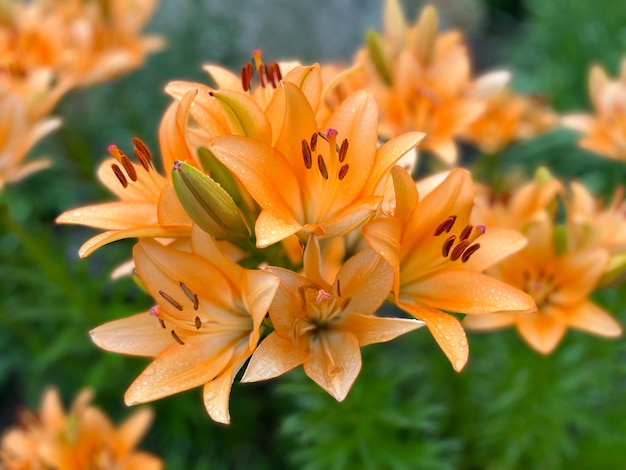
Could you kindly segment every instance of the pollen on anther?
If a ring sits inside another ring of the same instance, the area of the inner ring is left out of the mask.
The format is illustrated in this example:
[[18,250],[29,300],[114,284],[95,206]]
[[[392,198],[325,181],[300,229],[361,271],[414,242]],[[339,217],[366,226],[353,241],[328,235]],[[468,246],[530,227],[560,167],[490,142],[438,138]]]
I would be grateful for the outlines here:
[[159,294],[169,303],[178,310],[182,312],[183,308],[175,299],[165,292],[161,290],[159,290]]
[[450,235],[444,242],[442,246],[442,253],[443,257],[447,257],[449,255],[450,251],[451,248],[454,243],[456,236],[454,235]]
[[312,151],[315,151],[316,149],[318,137],[318,135],[319,134],[315,133],[311,136],[310,143],[310,147]]
[[171,330],[171,334],[174,339],[181,345],[183,345],[185,344],[183,340],[179,337],[175,331],[176,330]]
[[317,159],[318,163],[318,167],[321,175],[325,180],[328,180],[329,176],[327,168],[324,160],[322,155],[318,153],[318,157]]
[[434,235],[438,236],[445,232],[449,233],[452,228],[453,227],[457,217],[456,215],[452,215],[442,222],[436,229]]
[[304,138],[302,141],[302,150],[304,163],[306,168],[309,169],[312,167],[312,159],[311,150],[308,143]]
[[150,163],[152,159],[150,151],[143,141],[137,137],[133,137],[134,152],[143,167],[146,172],[149,172],[150,168]]
[[341,294],[340,281],[341,280],[337,279],[337,296],[340,297],[341,297]]
[[348,149],[348,140],[344,139],[342,142],[341,146],[338,153],[338,159],[340,163],[343,163],[346,157]]
[[196,316],[194,322],[195,320],[195,325],[196,329],[200,329],[202,325],[202,323],[200,317]]
[[476,244],[469,246],[463,253],[461,259],[463,263],[467,262],[470,258],[472,254],[476,252],[480,247],[480,244],[476,243]]
[[137,174],[135,169],[133,165],[127,155],[126,156],[123,152],[119,152],[121,153],[121,162],[128,175],[133,182],[137,181]]
[[473,229],[473,226],[471,225],[467,225],[462,231],[459,238],[461,239],[459,240],[467,240],[469,237]]
[[244,91],[248,92],[250,88],[250,84],[252,77],[253,71],[253,67],[251,63],[249,61],[243,68],[242,66],[241,75],[242,87]]
[[344,164],[340,169],[338,173],[338,178],[339,180],[343,180],[347,174],[349,169],[349,164]]
[[128,186],[128,182],[122,171],[118,165],[114,163],[114,164],[110,165],[115,175],[121,184],[124,189]]
[[463,240],[458,243],[458,244],[452,251],[450,255],[450,260],[453,261],[459,259],[469,245],[471,243],[467,240]]
[[158,318],[158,322],[159,321],[162,328],[165,329],[166,329],[166,325],[164,320],[162,318]]

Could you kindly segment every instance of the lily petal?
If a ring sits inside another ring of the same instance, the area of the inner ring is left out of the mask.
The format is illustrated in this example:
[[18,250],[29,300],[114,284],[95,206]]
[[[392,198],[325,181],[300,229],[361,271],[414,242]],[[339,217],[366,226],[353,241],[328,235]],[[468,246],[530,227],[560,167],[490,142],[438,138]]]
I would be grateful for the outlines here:
[[466,334],[458,319],[451,315],[436,310],[426,306],[422,306],[403,302],[397,302],[399,307],[412,314],[418,319],[423,320],[439,346],[447,357],[452,365],[455,371],[460,372],[464,367],[467,362],[469,355],[469,349]]
[[566,333],[567,327],[564,321],[560,320],[554,315],[550,315],[543,313],[538,314],[533,314],[526,316],[519,316],[517,323],[518,330],[523,339],[539,352],[546,355],[553,351]]
[[131,385],[125,395],[125,403],[130,405],[152,401],[202,385],[214,379],[224,368],[229,362],[233,354],[233,348],[229,347],[232,340],[225,335],[216,336],[209,339],[207,334],[187,338],[184,345],[176,343],[165,350],[143,371]]
[[391,340],[401,335],[419,328],[425,325],[424,321],[400,318],[378,317],[371,315],[366,315],[354,313],[343,318],[341,322],[341,328],[348,331],[357,337],[360,347],[375,343],[384,342]]
[[292,338],[284,338],[273,332],[263,340],[257,348],[253,355],[240,382],[252,382],[274,378],[308,361],[311,356],[307,337],[302,337],[295,345]]
[[622,328],[615,318],[607,312],[591,302],[585,302],[576,308],[568,311],[568,321],[569,325],[575,328],[595,334],[608,337],[617,337],[622,335]]
[[405,297],[419,299],[419,303],[424,303],[432,307],[459,313],[474,314],[482,314],[496,312],[515,312],[520,313],[536,311],[535,302],[529,295],[501,281],[486,275],[471,271],[455,270],[435,273],[413,284],[402,286],[401,294]]
[[165,349],[175,342],[167,329],[163,329],[157,319],[148,312],[144,312],[128,317],[106,323],[90,331],[91,340],[99,347],[108,351],[139,356],[155,357]]
[[318,340],[313,342],[313,350],[311,358],[304,365],[305,373],[339,402],[344,400],[361,369],[361,356],[358,339],[351,333],[333,330],[329,330],[318,336]]

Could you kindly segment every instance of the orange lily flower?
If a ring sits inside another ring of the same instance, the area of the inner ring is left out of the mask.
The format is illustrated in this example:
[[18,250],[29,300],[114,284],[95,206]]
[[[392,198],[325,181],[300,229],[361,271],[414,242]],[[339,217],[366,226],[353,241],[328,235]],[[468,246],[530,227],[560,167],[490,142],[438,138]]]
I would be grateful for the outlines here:
[[573,239],[573,244],[578,248],[584,248],[599,247],[607,249],[611,255],[618,255],[626,252],[626,202],[624,198],[624,188],[620,187],[616,191],[612,203],[607,207],[603,208],[588,190],[581,184],[573,181],[570,186],[571,196],[568,202],[569,223],[569,231]]
[[525,241],[522,235],[514,231],[470,224],[470,215],[474,201],[474,189],[470,174],[462,169],[453,169],[443,182],[421,199],[415,184],[406,171],[397,167],[391,172],[396,184],[397,198],[394,216],[373,219],[364,228],[363,233],[370,246],[388,261],[394,270],[394,301],[400,307],[426,323],[431,333],[456,370],[460,371],[467,362],[469,351],[465,333],[458,319],[443,310],[477,316],[492,312],[531,312],[536,308],[531,297],[519,290],[480,272],[525,246]]
[[[86,206],[64,212],[57,218],[56,223],[84,225],[106,230],[84,243],[79,250],[79,256],[84,259],[100,247],[117,240],[134,237],[171,238],[184,238],[189,236],[191,229],[191,221],[179,201],[172,184],[169,172],[167,177],[161,176],[154,168],[150,151],[140,139],[134,139],[134,151],[140,163],[132,163],[127,155],[115,145],[110,146],[109,150],[114,159],[106,159],[98,169],[98,178],[102,184],[120,199],[119,201]],[[194,93],[189,93],[183,101],[174,103],[165,114],[160,127],[160,141],[164,166],[169,169],[173,168],[175,159],[188,159],[192,164],[195,159],[186,140],[182,123],[186,122]]]
[[428,134],[419,147],[433,153],[449,166],[456,162],[458,152],[454,139],[462,133],[468,125],[482,114],[486,106],[485,97],[504,84],[508,77],[508,73],[500,72],[487,75],[476,81],[472,80],[469,53],[458,30],[439,34],[437,12],[433,6],[426,6],[414,25],[409,27],[397,0],[386,0],[383,15],[384,30],[381,37],[372,32],[368,38],[368,49],[360,52],[356,60],[357,65],[362,66],[366,76],[366,89],[374,94],[381,112],[380,132],[383,137],[392,137],[408,131],[421,131]]
[[125,354],[154,357],[153,361],[130,386],[125,395],[125,402],[130,405],[162,398],[204,384],[204,405],[212,419],[227,424],[230,419],[228,408],[230,389],[235,375],[257,345],[260,335],[260,327],[279,284],[279,278],[268,272],[245,269],[228,259],[217,247],[212,237],[196,227],[191,236],[191,253],[163,246],[153,240],[142,238],[133,251],[137,274],[157,303],[150,311],[107,323],[91,331],[92,340],[101,348]]
[[615,80],[610,80],[605,71],[600,67],[596,65],[591,68],[589,79],[589,92],[592,104],[595,110],[595,115],[580,113],[563,116],[563,123],[567,126],[582,132],[583,136],[578,146],[606,157],[622,160],[626,160],[626,59],[622,61],[620,76]]
[[4,20],[0,30],[0,44],[12,70],[24,76],[44,69],[54,74],[56,82],[70,81],[72,85],[85,85],[108,79],[140,66],[145,55],[162,48],[164,40],[155,36],[141,37],[141,31],[154,12],[157,4],[156,0],[107,0],[95,3],[86,3],[79,0],[45,1],[37,0],[32,2],[16,1],[3,9]]
[[599,248],[577,249],[559,252],[555,245],[554,226],[549,216],[545,213],[543,218],[536,218],[526,226],[524,233],[529,241],[526,248],[494,267],[491,272],[506,282],[523,290],[533,297],[536,302],[538,309],[536,313],[521,315],[500,314],[466,317],[463,323],[469,328],[480,330],[487,330],[515,325],[522,338],[533,348],[543,354],[548,354],[554,350],[570,327],[606,337],[616,337],[622,335],[622,328],[611,315],[589,300],[588,296],[596,287],[607,266],[609,258],[607,250]]
[[393,165],[423,138],[422,133],[410,133],[392,140],[377,148],[377,110],[372,96],[364,92],[357,92],[343,102],[327,121],[328,131],[319,129],[315,117],[315,106],[303,91],[292,83],[283,81],[281,87],[277,89],[267,112],[272,128],[272,144],[261,140],[238,136],[217,136],[208,148],[242,183],[262,209],[255,226],[258,247],[265,247],[295,234],[302,240],[307,240],[310,234],[320,237],[331,237],[346,233],[373,215],[382,200],[376,187]]
[[275,330],[263,340],[254,353],[243,377],[243,383],[274,378],[302,364],[307,375],[337,400],[343,401],[361,369],[360,347],[374,343],[388,341],[400,335],[421,327],[423,323],[415,320],[377,317],[372,315],[389,294],[393,279],[393,273],[389,265],[370,249],[366,249],[351,257],[341,268],[332,282],[328,281],[325,268],[321,263],[321,254],[317,239],[312,237],[305,248],[303,275],[286,269],[274,267],[267,268],[279,277],[281,282],[269,312]]
[[11,428],[3,436],[0,449],[0,461],[7,470],[37,469],[42,468],[69,469],[104,468],[111,469],[116,468],[128,470],[160,470],[163,466],[162,461],[154,455],[134,449],[139,440],[143,437],[153,418],[151,410],[144,408],[134,413],[116,429],[105,414],[99,409],[89,404],[93,393],[86,388],[75,399],[68,414],[65,413],[58,391],[51,387],[44,391],[39,413],[24,412],[21,417],[20,427]]
[[32,147],[43,137],[57,128],[61,123],[58,118],[43,119],[34,123],[29,119],[26,105],[18,95],[7,93],[0,96],[0,191],[6,183],[12,183],[20,180],[35,172],[48,167],[50,163],[47,159],[26,163],[22,162]]
[[463,133],[464,137],[479,148],[485,154],[495,154],[514,142],[529,139],[557,125],[557,115],[544,103],[539,98],[520,95],[508,88],[504,88],[491,95],[487,100],[487,107],[483,114],[470,124]]

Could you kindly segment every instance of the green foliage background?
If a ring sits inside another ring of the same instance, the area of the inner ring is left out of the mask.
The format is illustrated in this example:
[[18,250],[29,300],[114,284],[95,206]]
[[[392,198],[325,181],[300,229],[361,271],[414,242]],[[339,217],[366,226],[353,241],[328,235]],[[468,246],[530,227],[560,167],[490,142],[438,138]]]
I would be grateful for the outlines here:
[[[231,400],[232,426],[213,424],[203,411],[199,389],[155,402],[156,420],[142,447],[163,456],[171,469],[237,468],[494,469],[603,469],[626,468],[626,344],[570,332],[554,354],[546,358],[528,349],[513,331],[470,336],[470,363],[460,375],[455,373],[424,328],[390,343],[364,348],[364,368],[348,398],[340,405],[297,370],[269,383],[234,385]],[[68,95],[55,112],[65,120],[63,128],[40,144],[32,155],[50,154],[55,166],[5,190],[0,196],[0,429],[13,425],[19,405],[35,409],[46,384],[58,384],[67,403],[85,385],[97,389],[96,402],[118,421],[130,411],[123,405],[123,392],[147,361],[103,352],[91,344],[87,331],[101,323],[146,309],[151,301],[129,280],[110,281],[111,270],[130,257],[131,241],[121,241],[103,248],[83,262],[76,255],[79,245],[95,232],[74,226],[55,226],[54,218],[64,210],[111,197],[95,181],[95,169],[110,142],[130,148],[130,138],[136,134],[157,150],[157,124],[169,101],[161,89],[171,79],[206,80],[200,66],[210,61],[238,69],[258,46],[268,59],[298,57],[305,61],[350,58],[368,27],[379,27],[380,4],[373,0],[291,2],[286,0],[163,2],[149,30],[164,35],[170,44],[165,51],[148,59],[144,68],[112,82]],[[626,51],[626,28],[623,22],[624,7],[612,0],[537,0],[439,1],[447,25],[461,25],[468,31],[478,67],[514,69],[517,89],[543,95],[561,112],[588,108],[586,81],[589,64],[598,62],[614,73]],[[595,193],[607,195],[626,180],[626,164],[606,160],[575,148],[575,136],[562,130],[508,149],[502,157],[503,170],[530,173],[537,164],[545,164],[562,177],[582,179]],[[613,313],[626,325],[626,290],[625,285],[595,293],[595,300]],[[420,5],[406,2],[407,11],[414,15]]]

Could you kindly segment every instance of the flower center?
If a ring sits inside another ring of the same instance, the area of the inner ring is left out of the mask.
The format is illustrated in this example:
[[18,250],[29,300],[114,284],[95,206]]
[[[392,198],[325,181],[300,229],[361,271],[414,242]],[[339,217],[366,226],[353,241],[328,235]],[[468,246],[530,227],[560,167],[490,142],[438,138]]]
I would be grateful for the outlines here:
[[270,84],[274,90],[282,79],[282,75],[278,63],[274,62],[268,65],[263,63],[260,50],[256,49],[253,54],[253,59],[241,68],[241,79],[243,90],[247,92],[251,89],[251,85],[252,79],[256,70],[259,80],[259,84],[262,88],[266,88]]
[[[441,253],[443,258],[449,258],[451,262],[460,259],[463,263],[467,262],[470,258],[480,247],[480,243],[472,243],[486,232],[486,227],[483,225],[466,225],[458,236],[454,234],[448,236],[444,241],[441,248]],[[435,237],[450,233],[455,224],[457,216],[453,215],[443,221],[437,228],[434,233]]]
[[325,329],[329,323],[335,322],[339,320],[351,302],[351,297],[342,297],[341,292],[340,283],[338,279],[331,293],[327,291],[323,288],[314,284],[309,284],[303,285],[298,288],[298,294],[300,298],[302,311],[303,315],[299,315],[294,319],[293,332],[293,336],[294,344],[298,342],[300,336],[308,332],[315,333]]
[[523,273],[524,283],[523,290],[531,296],[535,301],[539,310],[546,305],[550,303],[550,298],[552,294],[558,290],[559,286],[555,283],[554,274],[541,269],[534,275],[525,270]]
[[[108,152],[118,161],[110,166],[112,170],[124,190],[130,186],[142,194],[147,201],[153,201],[159,198],[165,180],[158,174],[153,166],[151,152],[141,139],[135,137],[133,140],[134,152],[141,166],[133,164],[127,154],[122,151],[119,147],[113,144],[108,147]],[[140,177],[146,174],[150,177]],[[140,172],[142,168],[146,173]]]
[[[162,329],[170,328],[173,339],[181,345],[185,345],[185,339],[195,334],[229,330],[234,331],[243,331],[249,333],[252,329],[252,319],[249,315],[237,310],[232,309],[220,311],[213,309],[209,312],[200,308],[200,298],[181,280],[179,284],[182,294],[173,295],[162,290],[157,291],[163,300],[180,312],[181,316],[174,316],[167,313],[160,305],[156,305],[151,308],[149,314],[157,318]],[[188,313],[192,309],[194,313]]]

